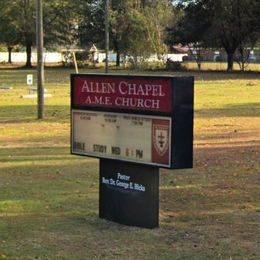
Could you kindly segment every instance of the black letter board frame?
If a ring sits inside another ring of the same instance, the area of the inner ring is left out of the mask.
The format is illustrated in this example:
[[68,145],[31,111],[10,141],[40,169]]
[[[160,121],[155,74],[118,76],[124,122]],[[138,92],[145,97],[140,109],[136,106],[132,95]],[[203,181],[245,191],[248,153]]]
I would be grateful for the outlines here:
[[[76,111],[77,110],[95,111],[127,114],[136,115],[158,116],[159,117],[171,118],[171,158],[169,167],[167,166],[160,166],[160,168],[180,169],[191,168],[193,167],[193,128],[194,106],[194,77],[149,76],[146,76],[106,74],[72,74],[71,77],[71,154],[75,154],[79,155],[81,154],[74,153],[72,147],[73,138],[72,133],[73,132],[72,125],[72,110]],[[85,105],[81,106],[74,104],[74,81],[75,77],[84,77],[88,78],[95,77],[114,77],[121,78],[122,80],[134,78],[139,79],[145,78],[146,80],[150,78],[159,79],[170,78],[172,89],[172,112],[161,112],[145,110],[141,110],[114,108],[105,108]],[[103,156],[83,155],[84,156],[99,158],[107,158]],[[111,159],[114,160],[125,161],[127,160],[115,159]],[[141,163],[140,161],[135,163]]]

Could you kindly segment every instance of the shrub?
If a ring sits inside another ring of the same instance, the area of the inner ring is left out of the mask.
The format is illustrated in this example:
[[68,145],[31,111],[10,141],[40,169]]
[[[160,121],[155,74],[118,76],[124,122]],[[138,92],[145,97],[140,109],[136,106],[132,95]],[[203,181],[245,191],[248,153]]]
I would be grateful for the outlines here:
[[166,69],[169,70],[173,70],[178,71],[183,70],[185,69],[181,62],[177,61],[173,61],[169,59],[166,61]]

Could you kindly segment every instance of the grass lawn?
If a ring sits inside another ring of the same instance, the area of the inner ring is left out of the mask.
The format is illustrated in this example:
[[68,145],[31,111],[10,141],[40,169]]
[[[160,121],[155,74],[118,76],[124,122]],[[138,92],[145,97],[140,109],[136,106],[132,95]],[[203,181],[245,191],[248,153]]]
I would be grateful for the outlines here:
[[[225,71],[227,68],[227,62],[202,62],[201,66],[201,70],[222,71]],[[245,69],[245,71],[259,71],[260,69],[260,64],[258,63],[249,63],[251,64],[246,64]],[[197,64],[194,60],[193,62],[184,62],[183,64],[187,69],[191,70],[197,70],[198,68]],[[235,62],[233,66],[233,70],[236,71],[240,71],[240,69],[239,65]]]
[[[255,73],[244,74],[238,73],[204,73],[196,72],[174,73],[176,75],[195,75],[194,168],[187,170],[160,170],[160,228],[151,230],[125,226],[98,219],[98,159],[70,155],[69,132],[70,96],[69,75],[74,71],[69,69],[46,69],[46,90],[54,97],[45,99],[45,120],[37,120],[36,99],[21,99],[22,95],[28,94],[26,83],[26,74],[33,73],[36,81],[35,70],[16,70],[0,69],[0,86],[12,86],[11,90],[0,90],[0,259],[163,259],[260,259],[259,244],[260,238],[259,227],[260,207],[259,203],[260,161],[260,75]],[[162,75],[170,72],[145,72]],[[91,72],[103,72],[99,69]],[[119,73],[130,73],[124,70]]]

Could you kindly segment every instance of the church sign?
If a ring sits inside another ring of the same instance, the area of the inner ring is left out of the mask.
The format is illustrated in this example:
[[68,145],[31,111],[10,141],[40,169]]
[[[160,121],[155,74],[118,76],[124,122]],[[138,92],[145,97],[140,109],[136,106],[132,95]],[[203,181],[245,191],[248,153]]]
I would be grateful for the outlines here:
[[[97,74],[73,74],[71,78],[71,154],[100,158],[100,217],[125,224],[152,228],[158,226],[159,180],[159,168],[181,169],[192,167],[193,159],[193,101],[194,81],[193,77],[178,77],[140,76]],[[146,205],[150,205],[148,210]]]

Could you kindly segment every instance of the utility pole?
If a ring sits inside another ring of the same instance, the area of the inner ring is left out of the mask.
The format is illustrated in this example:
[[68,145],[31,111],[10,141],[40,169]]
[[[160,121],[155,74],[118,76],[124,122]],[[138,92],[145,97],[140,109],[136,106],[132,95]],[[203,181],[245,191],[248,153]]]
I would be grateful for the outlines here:
[[109,54],[108,56],[109,50],[109,0],[106,0],[105,3],[105,49],[106,57],[105,62],[106,60],[105,65],[105,73],[108,73],[108,58]]
[[37,54],[37,87],[38,115],[38,119],[43,119],[44,111],[44,72],[43,51],[43,15],[42,4],[42,0],[36,0],[36,34]]

